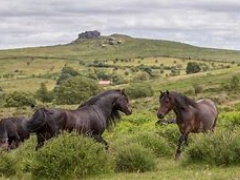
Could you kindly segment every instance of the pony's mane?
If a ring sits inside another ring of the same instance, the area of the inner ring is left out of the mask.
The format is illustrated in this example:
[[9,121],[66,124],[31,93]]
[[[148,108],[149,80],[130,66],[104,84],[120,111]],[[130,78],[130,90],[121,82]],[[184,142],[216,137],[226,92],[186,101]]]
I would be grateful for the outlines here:
[[195,107],[196,107],[196,102],[192,99],[181,93],[175,92],[169,92],[169,95],[173,97],[175,99],[177,106],[177,107],[185,109],[188,108],[189,105]]
[[107,90],[94,96],[89,99],[85,102],[79,105],[78,108],[79,108],[89,105],[94,105],[95,103],[101,99],[107,97],[105,96],[110,96],[112,95],[116,96],[116,92],[118,92],[119,94],[120,90]]
[[[82,104],[81,105],[80,104],[78,108],[80,108],[93,105],[102,100],[102,99],[109,98],[116,99],[119,95],[121,92],[121,90],[107,90],[103,92],[98,94],[95,96],[91,98]],[[110,115],[107,120],[107,129],[109,129],[117,123],[117,122],[120,118],[121,117],[119,111],[115,109],[113,109]]]

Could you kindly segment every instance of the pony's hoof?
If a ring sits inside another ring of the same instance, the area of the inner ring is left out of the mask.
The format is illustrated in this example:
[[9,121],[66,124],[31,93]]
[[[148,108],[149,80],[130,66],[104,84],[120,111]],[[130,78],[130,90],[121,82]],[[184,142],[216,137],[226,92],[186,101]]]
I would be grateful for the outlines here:
[[155,124],[156,126],[159,125],[167,125],[168,124],[165,120],[161,119],[160,119],[158,120],[157,120]]
[[175,159],[177,162],[180,158],[180,153],[176,153],[175,155]]

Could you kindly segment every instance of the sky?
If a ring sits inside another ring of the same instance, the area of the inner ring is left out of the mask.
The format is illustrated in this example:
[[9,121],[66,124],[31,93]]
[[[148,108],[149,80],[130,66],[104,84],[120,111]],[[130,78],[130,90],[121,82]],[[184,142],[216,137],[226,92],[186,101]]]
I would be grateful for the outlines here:
[[103,35],[119,34],[123,34],[138,38],[154,39],[175,41],[201,47],[240,50],[240,0],[84,0],[1,0],[0,7],[0,49],[11,49],[27,47],[36,47],[71,43],[76,39],[78,34],[86,31],[97,30]]

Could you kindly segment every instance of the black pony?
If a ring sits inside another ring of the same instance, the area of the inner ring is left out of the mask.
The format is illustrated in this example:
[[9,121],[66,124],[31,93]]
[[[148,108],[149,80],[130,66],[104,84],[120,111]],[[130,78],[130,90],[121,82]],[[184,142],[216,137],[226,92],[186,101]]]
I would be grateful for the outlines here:
[[1,119],[0,124],[0,147],[7,150],[17,148],[21,142],[24,142],[24,140],[28,139],[30,135],[31,134],[27,131],[26,126],[27,119],[25,117],[21,116],[17,117],[10,117]]
[[52,108],[53,109],[43,108],[37,109],[31,118],[27,123],[27,129],[31,132],[36,133],[37,137],[37,143],[36,150],[44,145],[45,141],[57,135],[61,130],[65,130],[69,132],[75,130],[81,134],[89,135],[89,136],[94,138],[97,141],[105,144],[106,149],[108,148],[108,144],[102,137],[103,132],[112,125],[115,124],[116,120],[120,118],[120,115],[118,111],[121,111],[128,115],[132,114],[132,109],[129,103],[128,97],[124,92],[124,90],[107,90],[93,97],[83,104],[78,107],[77,109],[73,110],[58,109]]

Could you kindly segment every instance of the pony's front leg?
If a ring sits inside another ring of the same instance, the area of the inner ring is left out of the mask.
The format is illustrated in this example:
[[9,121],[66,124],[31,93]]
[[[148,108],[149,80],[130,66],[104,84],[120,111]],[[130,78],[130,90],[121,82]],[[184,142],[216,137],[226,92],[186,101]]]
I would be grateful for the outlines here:
[[104,144],[105,145],[105,149],[108,150],[109,146],[107,142],[103,139],[101,135],[95,134],[92,135],[92,136],[96,141]]
[[45,141],[44,135],[40,133],[38,134],[37,135],[37,145],[35,149],[36,150],[37,150],[43,146]]
[[185,133],[187,134],[183,134],[180,136],[177,148],[175,155],[175,160],[179,160],[181,153],[181,148],[183,143],[186,142],[184,143],[188,144],[187,140],[188,138],[188,134],[190,133]]

